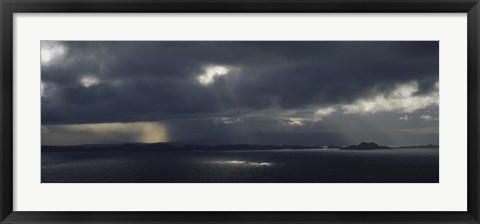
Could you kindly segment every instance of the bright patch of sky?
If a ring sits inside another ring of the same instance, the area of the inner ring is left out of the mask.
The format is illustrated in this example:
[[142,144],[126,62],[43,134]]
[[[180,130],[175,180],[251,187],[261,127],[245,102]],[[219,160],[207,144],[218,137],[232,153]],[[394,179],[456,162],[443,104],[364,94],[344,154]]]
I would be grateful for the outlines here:
[[222,65],[208,65],[203,68],[203,73],[202,73],[196,77],[199,83],[205,86],[209,86],[215,83],[216,79],[222,76],[225,76],[229,74],[231,70],[231,67]]

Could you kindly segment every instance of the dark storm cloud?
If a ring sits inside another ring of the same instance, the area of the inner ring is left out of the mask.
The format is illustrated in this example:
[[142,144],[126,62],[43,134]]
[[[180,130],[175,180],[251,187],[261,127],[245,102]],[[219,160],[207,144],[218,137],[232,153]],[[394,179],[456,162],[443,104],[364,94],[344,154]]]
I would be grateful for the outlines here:
[[[42,81],[45,85],[45,96],[42,100],[42,124],[52,124],[151,121],[184,118],[214,118],[226,115],[236,115],[267,110],[301,110],[309,108],[351,103],[358,99],[383,92],[387,93],[400,84],[416,80],[419,88],[417,94],[428,94],[438,81],[438,42],[307,42],[218,42],[82,42],[50,42],[64,47],[64,53],[52,59],[50,63],[42,65]],[[197,79],[207,65],[222,65],[234,68],[227,76],[220,76],[215,79],[215,83],[206,86],[199,83]],[[81,80],[89,76],[93,85],[86,87]]]

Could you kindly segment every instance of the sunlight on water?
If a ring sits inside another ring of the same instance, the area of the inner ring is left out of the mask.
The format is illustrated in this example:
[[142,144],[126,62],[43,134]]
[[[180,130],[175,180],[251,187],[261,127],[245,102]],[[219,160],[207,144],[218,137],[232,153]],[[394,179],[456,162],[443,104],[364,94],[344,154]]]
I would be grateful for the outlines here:
[[231,165],[256,167],[269,167],[274,165],[274,163],[268,162],[256,162],[252,161],[234,160],[216,160],[218,161],[214,161],[211,163],[226,165]]

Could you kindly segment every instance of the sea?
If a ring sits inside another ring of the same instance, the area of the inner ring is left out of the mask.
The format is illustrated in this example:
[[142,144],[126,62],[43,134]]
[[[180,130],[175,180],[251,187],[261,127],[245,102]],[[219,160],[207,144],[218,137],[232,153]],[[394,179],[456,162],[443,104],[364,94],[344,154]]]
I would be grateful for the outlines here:
[[253,150],[201,151],[126,151],[42,152],[41,163],[41,183],[439,183],[439,148],[404,148],[402,149],[369,150],[311,149]]

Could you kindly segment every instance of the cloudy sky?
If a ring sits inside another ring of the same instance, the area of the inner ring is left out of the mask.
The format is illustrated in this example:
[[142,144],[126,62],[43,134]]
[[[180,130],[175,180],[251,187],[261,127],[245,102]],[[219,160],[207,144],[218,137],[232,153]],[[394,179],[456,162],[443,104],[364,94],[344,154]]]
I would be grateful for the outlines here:
[[102,143],[191,141],[204,144],[237,143],[326,145],[333,144],[357,144],[361,141],[372,141],[387,145],[438,144],[439,103],[438,80],[439,75],[438,42],[434,41],[353,41],[167,41],[145,42],[61,41],[41,41],[41,55],[42,145],[68,145]]

